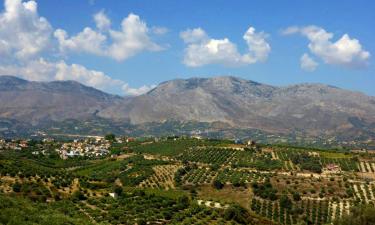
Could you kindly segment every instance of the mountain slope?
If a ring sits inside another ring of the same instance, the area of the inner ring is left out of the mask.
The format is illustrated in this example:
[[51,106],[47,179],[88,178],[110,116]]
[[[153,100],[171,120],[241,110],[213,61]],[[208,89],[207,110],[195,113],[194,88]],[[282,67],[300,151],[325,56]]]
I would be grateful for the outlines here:
[[[362,136],[362,140],[369,139],[375,140],[375,97],[367,96],[361,93],[344,90],[336,87],[319,84],[303,84],[284,87],[277,87],[233,77],[196,78],[175,80],[164,82],[149,92],[141,96],[124,98],[108,94],[72,81],[38,82],[32,82],[9,76],[0,76],[0,118],[8,128],[13,127],[24,127],[31,124],[37,128],[42,123],[44,128],[54,125],[69,119],[77,120],[81,122],[90,121],[86,124],[95,124],[95,120],[108,123],[102,127],[112,127],[118,125],[117,130],[121,130],[136,126],[146,129],[152,123],[163,123],[167,121],[218,123],[229,129],[258,129],[269,133],[288,134],[297,134],[301,136],[327,137],[332,136],[342,137],[347,140]],[[23,126],[9,126],[15,121],[19,121]],[[70,120],[69,124],[75,123]]]
[[121,98],[105,93],[90,87],[85,86],[77,82],[71,81],[37,82],[31,82],[10,76],[0,76],[0,118],[8,118],[30,123],[35,124],[46,121],[60,121],[71,118],[76,119],[84,119],[92,116],[102,109],[107,107]]
[[233,77],[217,77],[213,78],[193,78],[185,80],[175,80],[163,83],[148,93],[144,95],[129,99],[108,108],[98,114],[103,117],[119,120],[128,120],[136,125],[147,122],[162,122],[167,120],[213,122],[218,121],[225,122],[234,127],[259,129],[271,132],[279,132],[283,133],[296,131],[312,135],[330,134],[348,130],[358,129],[352,120],[362,121],[363,128],[373,126],[375,122],[375,98],[357,92],[353,92],[321,84],[304,84],[285,87],[275,87],[241,79]]

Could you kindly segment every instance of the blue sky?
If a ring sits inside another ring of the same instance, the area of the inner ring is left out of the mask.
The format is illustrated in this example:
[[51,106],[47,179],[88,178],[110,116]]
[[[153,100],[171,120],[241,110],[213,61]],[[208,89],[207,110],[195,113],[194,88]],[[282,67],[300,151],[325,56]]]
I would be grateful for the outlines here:
[[[49,25],[49,28],[30,27],[12,17],[7,23],[21,24],[19,30],[13,31],[5,30],[0,19],[0,40],[11,42],[6,38],[10,32],[18,32],[24,35],[29,35],[30,30],[36,29],[30,42],[31,46],[36,45],[32,40],[38,35],[48,36],[48,44],[42,45],[38,51],[19,56],[25,46],[21,47],[15,44],[2,51],[7,53],[0,72],[20,75],[34,80],[74,79],[116,94],[138,94],[165,80],[197,76],[202,77],[210,77],[220,75],[231,75],[274,85],[286,85],[305,82],[324,83],[348,89],[360,91],[375,96],[375,69],[374,64],[375,44],[373,40],[375,35],[375,3],[371,1],[352,0],[338,1],[315,0],[231,1],[137,1],[95,0],[38,0],[36,9],[30,6],[33,16],[27,13],[19,13],[20,17],[39,19],[43,16]],[[139,34],[148,44],[135,50],[133,46],[128,50],[118,52],[119,46],[126,48],[133,39],[129,38],[121,39],[121,43],[114,40],[111,31],[120,32],[122,20],[129,19],[127,24],[139,27],[139,22],[146,24],[147,32]],[[75,39],[88,26],[95,37],[106,37],[100,49],[94,46],[82,47],[82,42],[73,43]],[[100,28],[94,18],[100,12],[111,23]],[[207,48],[213,44],[225,49],[212,54]],[[250,32],[250,42],[242,38],[251,26],[255,32]],[[14,6],[1,6],[2,16],[12,7],[22,10]],[[65,31],[65,36],[55,34],[57,29]],[[100,82],[89,76],[95,76],[100,73]],[[301,58],[305,53],[304,66],[301,66]],[[46,72],[40,68],[44,65],[49,68]],[[185,39],[180,36],[183,31],[186,35]],[[195,41],[189,41],[192,36]],[[43,74],[38,76],[31,73]],[[32,59],[35,63],[30,65]]]

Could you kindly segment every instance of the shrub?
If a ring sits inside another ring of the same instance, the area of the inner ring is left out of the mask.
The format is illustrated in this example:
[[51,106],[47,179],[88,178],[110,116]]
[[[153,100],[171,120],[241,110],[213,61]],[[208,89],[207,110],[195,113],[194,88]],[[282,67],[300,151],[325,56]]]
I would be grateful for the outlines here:
[[21,191],[22,186],[19,182],[15,182],[17,183],[14,183],[12,187],[13,191],[18,193],[19,192]]
[[222,189],[224,186],[224,185],[221,181],[217,180],[214,180],[213,184],[214,188],[218,189]]

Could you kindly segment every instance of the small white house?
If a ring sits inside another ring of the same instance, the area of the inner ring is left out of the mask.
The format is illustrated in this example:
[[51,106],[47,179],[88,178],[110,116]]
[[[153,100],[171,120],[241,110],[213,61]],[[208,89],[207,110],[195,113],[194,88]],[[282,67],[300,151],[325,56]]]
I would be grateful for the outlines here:
[[109,196],[115,199],[118,197],[117,193],[112,192],[114,193],[109,193]]

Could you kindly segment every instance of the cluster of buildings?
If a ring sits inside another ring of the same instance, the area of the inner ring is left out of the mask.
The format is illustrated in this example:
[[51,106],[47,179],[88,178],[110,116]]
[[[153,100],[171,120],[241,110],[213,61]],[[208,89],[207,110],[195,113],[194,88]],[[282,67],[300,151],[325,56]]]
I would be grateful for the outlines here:
[[21,150],[28,147],[28,141],[26,140],[17,141],[13,140],[7,140],[0,139],[0,150]]
[[74,157],[78,156],[85,157],[99,157],[104,156],[109,154],[110,152],[109,150],[111,146],[110,142],[104,139],[96,138],[98,139],[93,139],[75,140],[72,142],[67,143],[63,143],[61,147],[57,149],[56,150],[62,159],[66,159],[70,157]]

